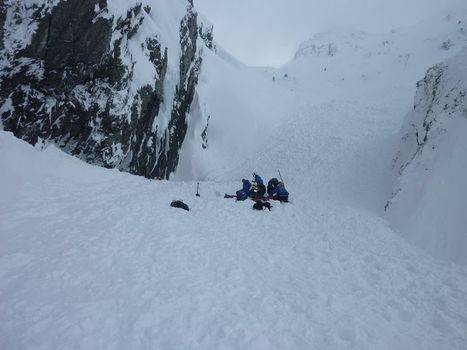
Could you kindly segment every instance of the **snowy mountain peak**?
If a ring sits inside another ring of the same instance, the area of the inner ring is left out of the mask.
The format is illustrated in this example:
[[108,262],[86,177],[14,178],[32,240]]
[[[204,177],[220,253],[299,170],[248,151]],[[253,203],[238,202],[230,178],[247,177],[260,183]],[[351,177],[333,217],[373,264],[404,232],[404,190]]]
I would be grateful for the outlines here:
[[310,39],[302,43],[299,47],[295,55],[294,59],[298,59],[309,56],[334,56],[339,52],[342,54],[355,54],[359,52],[366,56],[373,55],[384,55],[395,51],[406,50],[410,51],[411,46],[415,43],[414,39],[419,42],[417,45],[428,47],[432,46],[446,51],[457,45],[461,47],[467,44],[467,8],[460,6],[458,11],[439,16],[434,16],[415,25],[391,30],[389,33],[371,33],[347,28],[330,30],[316,34]]
[[315,35],[310,39],[300,44],[299,48],[295,54],[294,59],[298,59],[309,56],[327,56],[332,57],[339,53],[362,50],[369,40],[372,34],[361,31],[339,30],[335,30],[333,31],[328,31],[319,33]]

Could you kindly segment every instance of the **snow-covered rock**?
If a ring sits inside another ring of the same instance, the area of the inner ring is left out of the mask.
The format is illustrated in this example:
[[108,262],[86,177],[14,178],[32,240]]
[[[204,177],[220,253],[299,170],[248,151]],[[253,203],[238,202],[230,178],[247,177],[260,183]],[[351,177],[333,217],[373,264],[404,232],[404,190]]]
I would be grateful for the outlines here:
[[399,151],[394,162],[394,167],[399,176],[393,197],[387,206],[387,214],[392,223],[410,240],[428,250],[436,256],[467,264],[467,217],[466,213],[467,195],[467,74],[467,47],[454,57],[430,68],[423,79],[418,82],[414,108],[406,117],[402,130],[402,139]]
[[289,114],[296,101],[286,89],[275,85],[228,54],[214,41],[212,24],[194,9],[192,3],[186,0],[102,1],[95,0],[77,1],[9,0],[2,9],[0,19],[3,23],[0,77],[0,112],[4,129],[33,144],[44,141],[51,141],[67,152],[91,163],[152,178],[193,179],[214,178],[226,168],[235,164],[270,136],[270,132]]
[[192,104],[201,67],[203,48],[212,48],[212,26],[201,24],[191,1],[181,0],[108,1],[104,0],[8,0],[1,6],[0,23],[0,78],[1,90],[0,97],[1,119],[4,129],[33,144],[43,140],[53,141],[65,151],[91,163],[112,167],[149,177],[169,177],[178,165],[180,149],[187,131],[187,117]]

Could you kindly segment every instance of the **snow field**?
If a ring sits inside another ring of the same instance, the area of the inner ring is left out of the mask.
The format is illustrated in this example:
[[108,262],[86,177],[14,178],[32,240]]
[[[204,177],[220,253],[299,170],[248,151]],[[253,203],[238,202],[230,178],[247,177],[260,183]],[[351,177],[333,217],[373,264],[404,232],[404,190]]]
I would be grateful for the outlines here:
[[[196,182],[157,182],[83,164],[51,147],[41,152],[1,131],[0,162],[6,166],[1,173],[1,196],[0,257],[0,348],[53,348],[58,347],[95,349],[154,348],[188,349],[305,349],[364,348],[459,349],[466,345],[467,313],[467,269],[434,261],[411,246],[387,227],[386,223],[369,211],[308,194],[291,177],[290,182],[293,204],[274,203],[272,212],[250,210],[252,203],[223,199],[223,192],[233,192],[241,182],[203,182],[200,189],[201,197],[195,197]],[[190,213],[169,207],[170,200],[180,198],[190,205]]]

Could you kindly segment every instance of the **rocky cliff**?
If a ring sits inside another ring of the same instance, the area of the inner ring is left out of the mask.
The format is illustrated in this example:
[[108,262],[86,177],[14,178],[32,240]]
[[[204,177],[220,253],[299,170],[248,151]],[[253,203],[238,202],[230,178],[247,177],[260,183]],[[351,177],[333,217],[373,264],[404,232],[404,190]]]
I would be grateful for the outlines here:
[[389,201],[386,207],[388,217],[394,225],[398,229],[413,242],[431,252],[436,256],[467,264],[467,222],[465,211],[467,200],[467,67],[467,47],[454,57],[430,68],[423,79],[419,81],[413,109],[407,116],[404,122],[399,150],[393,164],[398,176],[393,198]]
[[0,10],[0,112],[3,128],[30,143],[53,142],[65,151],[91,163],[118,169],[151,178],[168,178],[178,165],[180,149],[185,139],[188,125],[187,119],[193,101],[202,63],[202,48],[212,49],[212,27],[199,22],[192,1],[183,1],[57,0],[10,0],[4,2]]

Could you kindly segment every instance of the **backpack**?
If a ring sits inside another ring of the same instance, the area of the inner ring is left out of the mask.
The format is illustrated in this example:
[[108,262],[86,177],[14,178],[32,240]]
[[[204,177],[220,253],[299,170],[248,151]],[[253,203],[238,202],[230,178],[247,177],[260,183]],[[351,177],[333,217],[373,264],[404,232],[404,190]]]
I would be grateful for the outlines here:
[[266,208],[267,209],[270,211],[271,211],[271,207],[272,207],[270,203],[265,201],[256,201],[252,208],[253,209],[257,210],[261,210],[261,211]]
[[248,196],[244,191],[240,190],[236,192],[236,200],[238,201],[242,201],[247,199],[248,197]]
[[179,200],[173,200],[170,205],[172,207],[183,209],[187,211],[189,211],[189,209],[188,205],[183,202]]

